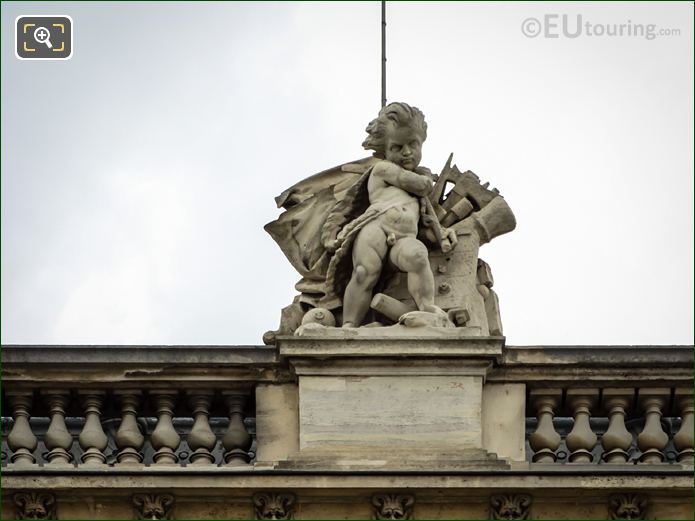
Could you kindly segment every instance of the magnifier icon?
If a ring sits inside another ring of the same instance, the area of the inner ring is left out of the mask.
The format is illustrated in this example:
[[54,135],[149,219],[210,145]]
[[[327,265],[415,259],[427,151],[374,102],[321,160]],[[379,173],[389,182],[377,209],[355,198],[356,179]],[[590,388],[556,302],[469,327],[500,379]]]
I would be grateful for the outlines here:
[[50,41],[50,31],[44,27],[37,27],[34,32],[34,37],[37,42],[46,44],[46,45],[50,50],[53,47]]

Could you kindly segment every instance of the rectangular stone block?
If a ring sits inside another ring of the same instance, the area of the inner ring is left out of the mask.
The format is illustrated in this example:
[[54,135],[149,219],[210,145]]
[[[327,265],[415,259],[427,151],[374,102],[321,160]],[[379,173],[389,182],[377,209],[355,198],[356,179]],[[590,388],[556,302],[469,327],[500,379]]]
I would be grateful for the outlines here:
[[446,449],[481,448],[481,426],[482,376],[415,376],[408,378],[393,376],[358,377],[354,376],[305,376],[300,378],[299,391],[300,425],[300,450],[309,449],[354,446],[366,449],[412,452],[413,447]]
[[525,384],[494,384],[490,383],[483,386],[482,399],[482,431],[483,448],[489,452],[497,454],[498,457],[521,462],[525,462]]
[[256,387],[256,419],[257,441],[257,462],[265,462],[282,461],[298,450],[299,440],[298,415],[298,389],[296,384],[285,384],[279,385],[261,384]]

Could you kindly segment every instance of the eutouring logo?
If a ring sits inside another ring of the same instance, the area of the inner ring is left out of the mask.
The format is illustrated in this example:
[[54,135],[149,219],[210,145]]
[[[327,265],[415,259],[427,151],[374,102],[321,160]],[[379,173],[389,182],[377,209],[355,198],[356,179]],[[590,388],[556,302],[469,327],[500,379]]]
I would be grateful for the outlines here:
[[527,38],[534,38],[538,37],[554,39],[560,38],[599,37],[609,37],[642,38],[648,40],[653,40],[658,37],[669,36],[678,36],[682,33],[678,28],[660,28],[655,24],[634,23],[631,19],[621,23],[596,23],[584,19],[581,14],[573,15],[549,13],[539,18],[531,17],[524,19],[521,25],[521,31]]

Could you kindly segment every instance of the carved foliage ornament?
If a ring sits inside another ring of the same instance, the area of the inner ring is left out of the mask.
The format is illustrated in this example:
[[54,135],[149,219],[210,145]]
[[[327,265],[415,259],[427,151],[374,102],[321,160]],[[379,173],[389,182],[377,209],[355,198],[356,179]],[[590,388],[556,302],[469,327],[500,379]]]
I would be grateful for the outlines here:
[[55,497],[52,493],[20,492],[13,495],[13,499],[17,509],[17,519],[39,519],[52,520],[57,519],[56,514],[56,502]]
[[167,520],[172,519],[171,515],[175,499],[172,494],[135,494],[132,498],[133,505],[138,519],[145,520]]
[[410,520],[413,516],[413,509],[415,498],[413,494],[375,494],[372,498],[372,503],[374,507],[372,518],[376,520]]
[[648,501],[647,496],[641,494],[625,493],[610,495],[608,507],[609,511],[609,518],[615,520],[638,520],[645,519]]
[[289,520],[294,519],[294,507],[296,500],[296,496],[291,493],[258,493],[253,496],[255,519],[260,520]]
[[522,520],[529,519],[530,509],[532,501],[532,496],[525,494],[501,494],[491,496],[490,501],[490,519],[497,520]]

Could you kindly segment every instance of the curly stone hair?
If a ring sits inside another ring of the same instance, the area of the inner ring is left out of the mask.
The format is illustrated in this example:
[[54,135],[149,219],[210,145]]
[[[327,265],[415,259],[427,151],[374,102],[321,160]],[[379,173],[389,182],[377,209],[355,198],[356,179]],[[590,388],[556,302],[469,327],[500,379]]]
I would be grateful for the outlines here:
[[395,102],[387,105],[380,110],[378,117],[370,122],[366,129],[368,136],[362,144],[363,148],[373,150],[376,157],[383,157],[385,153],[387,128],[390,126],[402,127],[407,126],[421,132],[424,141],[427,136],[427,124],[424,118],[424,114],[417,108],[401,102]]

